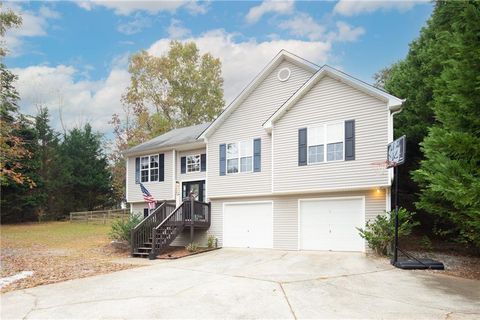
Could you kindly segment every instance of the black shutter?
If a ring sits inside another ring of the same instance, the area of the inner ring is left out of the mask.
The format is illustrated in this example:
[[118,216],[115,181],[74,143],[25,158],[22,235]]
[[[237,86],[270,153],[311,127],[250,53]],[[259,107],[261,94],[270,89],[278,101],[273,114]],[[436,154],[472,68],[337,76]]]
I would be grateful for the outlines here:
[[206,171],[206,154],[201,154],[201,171],[204,172]]
[[135,159],[135,183],[138,184],[140,183],[140,158],[138,157],[136,158]]
[[219,149],[219,174],[220,176],[224,176],[226,173],[226,144],[220,144]]
[[261,170],[261,139],[259,138],[254,140],[253,153],[253,171],[256,172],[260,172]]
[[345,159],[346,161],[355,160],[355,120],[347,120],[349,121],[345,121]]
[[303,166],[307,165],[307,128],[303,128],[298,130],[298,164],[299,166]]
[[164,171],[165,167],[164,162],[164,154],[159,154],[159,182],[164,181]]
[[181,157],[181,174],[185,174],[186,172],[186,157]]

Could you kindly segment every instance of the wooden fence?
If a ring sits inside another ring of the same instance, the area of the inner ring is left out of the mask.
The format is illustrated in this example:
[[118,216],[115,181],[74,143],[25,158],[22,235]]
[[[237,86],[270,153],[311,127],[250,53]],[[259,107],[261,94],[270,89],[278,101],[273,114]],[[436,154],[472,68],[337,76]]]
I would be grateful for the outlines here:
[[76,212],[70,212],[70,222],[75,222],[96,223],[105,224],[109,222],[113,221],[117,219],[127,219],[130,213],[128,209],[115,209],[111,210],[90,211]]

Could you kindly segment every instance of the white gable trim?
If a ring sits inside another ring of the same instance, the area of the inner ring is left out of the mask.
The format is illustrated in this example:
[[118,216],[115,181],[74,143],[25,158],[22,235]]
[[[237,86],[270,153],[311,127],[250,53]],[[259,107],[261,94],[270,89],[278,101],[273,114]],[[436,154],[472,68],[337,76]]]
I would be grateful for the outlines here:
[[281,62],[285,60],[314,73],[318,71],[320,67],[304,59],[285,50],[281,50],[267,65],[249,84],[222,112],[198,138],[207,138],[216,131],[216,130],[228,117],[266,78]]
[[402,104],[405,100],[400,99],[381,90],[359,80],[351,76],[333,68],[325,65],[313,76],[294,94],[264,123],[263,127],[270,132],[274,122],[281,118],[285,112],[289,109],[304,95],[321,79],[327,75],[337,80],[386,102],[387,106],[390,111],[395,111],[400,109]]

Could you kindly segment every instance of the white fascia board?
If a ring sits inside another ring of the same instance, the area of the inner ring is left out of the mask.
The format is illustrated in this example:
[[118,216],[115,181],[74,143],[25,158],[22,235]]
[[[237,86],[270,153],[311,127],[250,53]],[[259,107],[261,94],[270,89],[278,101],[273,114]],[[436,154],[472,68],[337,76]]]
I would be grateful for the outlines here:
[[262,70],[248,85],[223,111],[199,137],[200,138],[208,138],[223,122],[263,81],[284,59],[298,66],[308,70],[313,73],[318,71],[320,67],[287,51],[281,50]]
[[293,95],[264,123],[263,127],[269,132],[270,132],[274,122],[278,119],[305,94],[322,78],[327,75],[350,86],[386,102],[389,110],[394,111],[399,110],[405,100],[400,99],[381,90],[350,76],[347,74],[326,65],[325,65],[313,76]]
[[197,149],[206,147],[206,142],[202,139],[198,138],[199,140],[198,141],[184,144],[180,144],[168,146],[160,148],[156,148],[154,147],[149,149],[141,150],[143,151],[130,152],[126,151],[121,154],[125,157],[132,157],[136,156],[149,155],[157,153],[167,152],[172,150],[174,149],[178,151],[183,151]]

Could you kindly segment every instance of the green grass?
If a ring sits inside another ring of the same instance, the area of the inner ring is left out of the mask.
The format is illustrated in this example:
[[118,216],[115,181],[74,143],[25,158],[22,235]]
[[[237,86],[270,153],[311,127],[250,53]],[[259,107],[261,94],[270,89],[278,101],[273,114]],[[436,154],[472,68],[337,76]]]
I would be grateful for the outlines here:
[[33,223],[9,225],[0,225],[2,247],[12,247],[16,248],[21,247],[23,248],[37,246],[45,246],[51,248],[62,248],[79,249],[93,247],[97,245],[108,243],[108,233],[110,229],[110,225],[100,225],[81,223],[59,222],[46,222],[44,223]]

